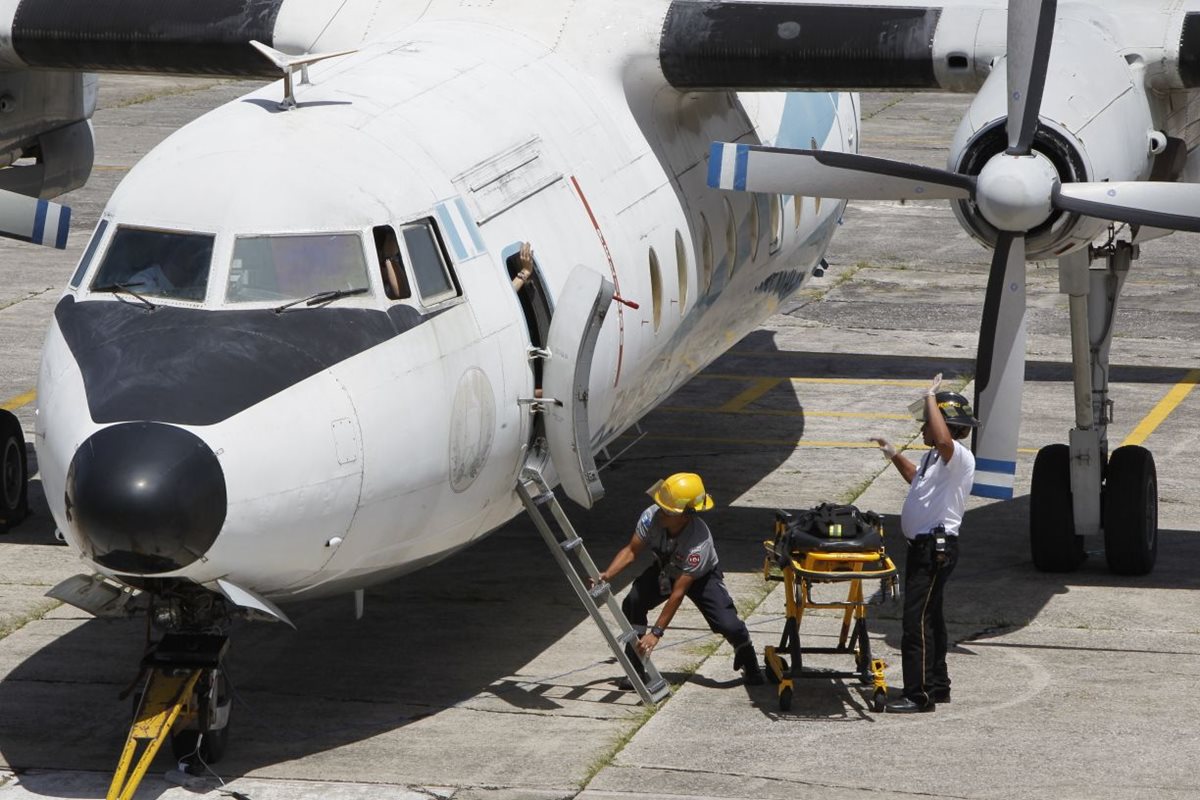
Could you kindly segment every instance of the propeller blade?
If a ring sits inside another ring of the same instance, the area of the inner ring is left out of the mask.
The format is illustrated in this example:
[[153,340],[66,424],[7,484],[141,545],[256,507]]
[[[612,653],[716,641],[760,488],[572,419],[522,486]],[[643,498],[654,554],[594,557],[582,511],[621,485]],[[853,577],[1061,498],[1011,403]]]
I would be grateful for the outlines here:
[[976,468],[972,494],[997,499],[1012,499],[1025,367],[1026,320],[1025,251],[1024,237],[1003,233],[997,243],[991,266],[977,351],[975,405],[980,425],[975,433],[974,446]]
[[1052,197],[1053,204],[1058,208],[1091,217],[1157,228],[1183,231],[1200,232],[1200,184],[1134,181],[1124,182],[1069,183],[1058,187]]
[[0,236],[62,249],[66,247],[71,213],[70,208],[56,203],[5,190],[0,190]]
[[1029,153],[1039,116],[1053,34],[1057,0],[1008,0],[1007,61],[1008,114],[1006,126],[1009,155],[1025,155]]
[[711,145],[707,185],[714,188],[855,200],[964,199],[972,195],[975,183],[973,177],[907,163],[853,154],[808,150],[798,150],[716,142]]

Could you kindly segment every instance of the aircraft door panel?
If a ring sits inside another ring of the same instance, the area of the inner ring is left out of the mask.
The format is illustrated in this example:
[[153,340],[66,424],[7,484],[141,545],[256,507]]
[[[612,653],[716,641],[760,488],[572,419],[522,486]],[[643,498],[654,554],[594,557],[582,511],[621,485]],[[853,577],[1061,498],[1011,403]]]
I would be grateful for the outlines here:
[[549,354],[543,372],[544,417],[548,450],[562,487],[571,499],[588,509],[603,496],[604,490],[591,452],[588,404],[592,357],[603,321],[614,295],[614,285],[597,272],[584,266],[575,266],[558,297],[554,315],[549,329],[547,347]]

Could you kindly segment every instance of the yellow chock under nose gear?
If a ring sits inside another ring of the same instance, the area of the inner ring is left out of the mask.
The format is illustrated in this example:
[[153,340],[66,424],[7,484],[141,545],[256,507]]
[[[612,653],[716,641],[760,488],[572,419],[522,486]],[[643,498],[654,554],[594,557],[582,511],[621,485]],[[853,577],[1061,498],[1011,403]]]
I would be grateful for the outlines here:
[[681,514],[688,510],[695,511],[707,511],[715,505],[712,497],[707,494],[700,476],[694,473],[676,473],[654,484],[647,492],[662,509],[673,514]]

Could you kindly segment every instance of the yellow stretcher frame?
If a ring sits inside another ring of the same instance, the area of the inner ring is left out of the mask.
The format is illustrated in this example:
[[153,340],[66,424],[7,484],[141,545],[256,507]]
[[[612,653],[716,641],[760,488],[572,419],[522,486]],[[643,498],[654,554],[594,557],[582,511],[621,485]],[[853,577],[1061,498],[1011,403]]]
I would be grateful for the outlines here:
[[[832,552],[812,551],[792,551],[787,563],[778,568],[775,562],[775,540],[763,541],[769,554],[764,563],[764,579],[783,582],[785,587],[786,620],[779,646],[766,646],[764,654],[768,680],[777,684],[779,711],[790,712],[796,680],[802,677],[857,677],[862,684],[873,686],[871,706],[876,713],[884,711],[887,701],[886,662],[871,656],[866,607],[862,585],[863,579],[879,579],[894,590],[896,567],[883,548],[881,530],[881,544],[878,550]],[[800,648],[799,626],[806,609],[831,609],[844,611],[837,647]],[[824,670],[805,676],[803,665],[804,652],[814,653],[854,654],[856,671],[832,672]],[[815,602],[812,598],[812,583],[843,582],[849,584],[846,601]],[[784,521],[776,520],[776,538],[784,533]],[[780,656],[781,651],[792,659],[790,665]]]

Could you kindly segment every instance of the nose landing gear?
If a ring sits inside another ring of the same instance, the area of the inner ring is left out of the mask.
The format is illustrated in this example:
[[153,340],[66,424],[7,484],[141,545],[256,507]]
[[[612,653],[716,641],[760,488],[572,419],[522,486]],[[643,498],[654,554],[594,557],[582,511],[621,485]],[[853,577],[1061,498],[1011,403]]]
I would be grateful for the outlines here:
[[134,719],[107,795],[107,800],[131,800],[159,750],[169,737],[174,757],[186,763],[197,757],[207,764],[215,763],[223,756],[228,735],[230,706],[228,682],[219,665],[228,648],[228,638],[221,634],[166,634],[143,659],[143,673],[147,676],[135,708]]

